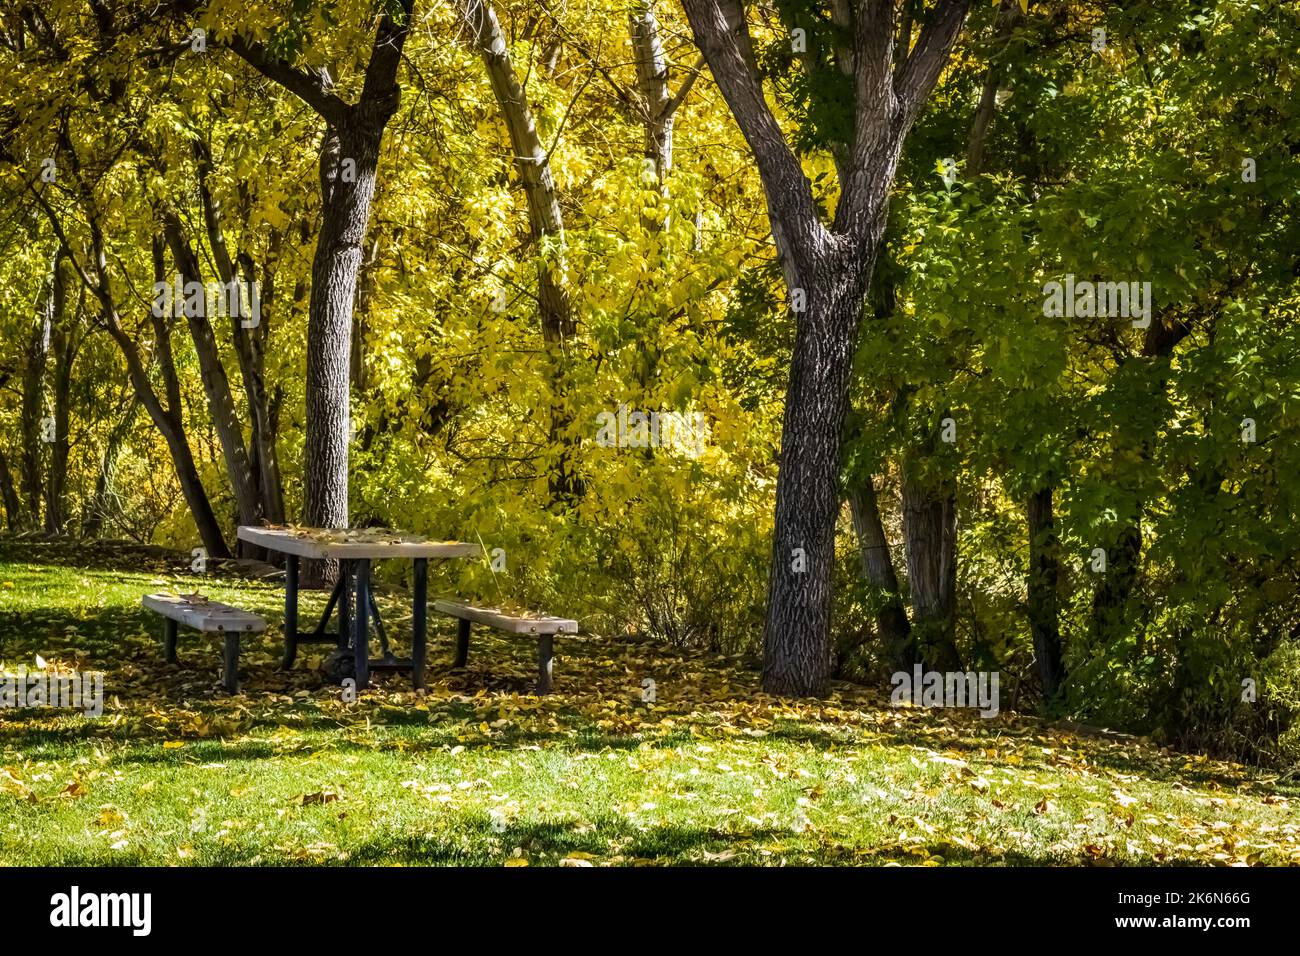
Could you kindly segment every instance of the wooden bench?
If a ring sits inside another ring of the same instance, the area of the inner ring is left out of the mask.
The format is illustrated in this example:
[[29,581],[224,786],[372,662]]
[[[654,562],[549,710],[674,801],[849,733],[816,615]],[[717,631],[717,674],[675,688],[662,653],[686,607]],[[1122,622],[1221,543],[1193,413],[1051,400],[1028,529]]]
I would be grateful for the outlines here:
[[154,594],[144,596],[142,603],[145,608],[164,617],[164,646],[165,660],[170,663],[177,663],[176,647],[178,624],[183,624],[204,633],[218,633],[224,637],[223,672],[223,685],[226,691],[233,694],[238,692],[238,664],[241,634],[259,633],[265,630],[266,622],[259,616],[235,607],[192,595]]
[[476,607],[459,601],[437,600],[434,605],[438,612],[458,619],[457,651],[453,667],[462,668],[466,665],[471,627],[475,622],[512,634],[537,636],[538,640],[538,663],[539,677],[536,691],[540,694],[550,693],[552,686],[553,635],[561,633],[575,634],[579,631],[578,621],[563,618],[507,613],[498,609]]

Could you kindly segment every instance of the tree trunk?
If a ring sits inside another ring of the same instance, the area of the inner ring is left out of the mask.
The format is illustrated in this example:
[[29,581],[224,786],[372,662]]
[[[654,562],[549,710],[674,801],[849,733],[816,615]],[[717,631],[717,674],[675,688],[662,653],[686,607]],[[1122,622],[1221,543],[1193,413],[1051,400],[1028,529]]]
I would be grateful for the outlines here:
[[1029,546],[1028,613],[1035,655],[1035,669],[1049,704],[1057,696],[1064,678],[1064,669],[1058,617],[1058,590],[1060,566],[1059,543],[1055,529],[1053,509],[1053,488],[1045,487],[1031,494],[1027,506],[1027,519]]
[[[94,295],[99,304],[101,322],[122,353],[133,389],[166,441],[182,491],[208,555],[214,558],[228,558],[229,554],[220,527],[199,477],[184,430],[182,391],[175,365],[170,338],[171,328],[169,317],[148,312],[153,332],[156,365],[162,378],[166,403],[155,393],[135,340],[123,326],[113,288],[107,243],[95,204],[83,193],[79,198],[88,228],[90,246],[88,264],[80,262],[57,214],[47,202],[40,203],[59,242],[61,254],[66,256],[84,288]],[[165,241],[160,234],[152,236],[151,249],[155,283],[165,282]],[[71,142],[65,135],[62,146],[76,159]]]
[[[303,467],[305,524],[321,528],[347,528],[349,520],[348,465],[351,436],[350,389],[352,322],[357,279],[374,191],[382,126],[376,129],[352,118],[327,130],[320,153],[320,178],[324,200],[323,220],[313,264],[309,315],[306,393],[306,435]],[[337,577],[337,562],[308,562],[305,575],[311,585],[323,584]]]
[[[349,391],[352,316],[360,261],[376,185],[378,159],[383,134],[401,99],[397,76],[412,18],[413,0],[402,0],[382,6],[359,99],[352,105],[335,94],[327,69],[301,69],[281,59],[261,44],[237,34],[222,41],[264,75],[296,94],[327,122],[318,160],[322,202],[322,223],[313,260],[308,326],[305,433],[303,467],[304,522],[313,527],[346,528],[348,524],[348,463],[351,438]],[[304,562],[301,570],[303,586],[318,586],[338,576],[337,562]]]
[[827,231],[804,168],[771,111],[756,64],[742,0],[682,0],[694,38],[753,155],[762,183],[774,242],[792,301],[805,300],[807,315],[798,319],[783,421],[781,460],[777,483],[773,557],[764,640],[764,690],[775,694],[804,695],[824,692],[830,666],[829,618],[835,529],[840,503],[838,484],[842,430],[858,326],[888,211],[888,199],[905,136],[943,69],[965,19],[970,0],[938,0],[913,51],[902,56],[894,73],[894,3],[860,3],[853,32],[853,142],[846,154],[832,229]]
[[1004,55],[1022,15],[1018,0],[1002,0],[996,21],[996,35],[995,46],[989,57],[990,62],[981,91],[968,142],[966,175],[972,177],[982,172],[988,135],[996,112],[998,90],[1005,72],[1000,63],[1000,57]]
[[372,308],[379,264],[379,240],[375,239],[368,243],[368,250],[364,256],[359,271],[356,304],[354,311],[353,332],[350,357],[350,379],[352,389],[359,394],[364,394],[368,384],[365,363],[365,340]]
[[[211,317],[205,314],[190,314],[192,310],[181,304],[198,360],[200,375],[211,420],[215,429],[238,512],[241,525],[259,525],[262,515],[256,481],[249,460],[243,433],[211,323]],[[165,235],[182,282],[203,282],[200,263],[183,233],[183,226],[174,212],[164,213]],[[252,548],[240,541],[238,547],[240,555],[252,557]]]
[[[236,347],[246,398],[250,412],[250,453],[255,466],[262,512],[265,519],[274,524],[283,524],[286,518],[283,495],[283,484],[276,443],[276,428],[265,377],[265,349],[271,312],[274,304],[274,274],[268,273],[261,287],[258,327],[246,330],[240,322],[232,320],[232,333]],[[254,292],[252,286],[255,274],[251,259],[243,258],[243,276],[249,302]]]
[[920,655],[929,666],[942,671],[960,671],[961,660],[955,643],[956,579],[956,514],[955,497],[950,490],[941,486],[935,487],[923,480],[916,461],[909,456],[904,462],[902,472],[903,527],[906,544],[909,583],[913,610],[912,630]]
[[[115,309],[106,270],[101,264],[97,293],[103,305],[103,323],[123,354],[135,394],[166,442],[178,481],[202,543],[209,557],[221,559],[230,557],[220,526],[199,476],[184,427],[181,386],[176,371],[171,342],[171,323],[168,316],[155,314],[151,308],[149,318],[154,334],[155,359],[163,382],[166,406],[155,392],[135,343],[123,326]],[[165,280],[165,243],[161,235],[155,235],[151,244],[155,283]],[[105,260],[97,251],[97,263]]]
[[769,578],[768,611],[764,636],[764,689],[770,693],[795,696],[824,694],[831,667],[829,636],[835,529],[841,501],[838,486],[842,429],[848,402],[848,384],[865,291],[874,259],[874,248],[863,266],[847,256],[826,252],[802,287],[807,297],[807,313],[798,324],[785,403],[776,502],[773,556]]
[[33,529],[40,528],[42,517],[42,449],[47,443],[47,426],[45,422],[44,381],[55,302],[55,276],[59,257],[56,252],[50,275],[42,284],[37,304],[36,320],[30,330],[22,379],[20,424],[21,428],[20,487],[26,510],[25,526]]
[[647,164],[653,168],[657,183],[662,188],[672,167],[674,110],[668,84],[668,65],[652,0],[640,0],[629,14],[629,29],[636,65],[638,93],[645,113],[643,118],[645,139],[644,154]]
[[[243,305],[256,316],[257,324],[250,328],[244,326],[244,315],[230,317],[231,334],[237,357],[250,419],[250,435],[247,456],[254,475],[255,491],[261,516],[271,523],[282,524],[285,518],[281,476],[270,418],[264,371],[264,355],[271,306],[274,298],[274,273],[269,270],[259,290],[255,285],[256,273],[251,257],[245,254],[234,256],[228,247],[219,203],[208,186],[213,164],[206,141],[196,137],[193,145],[199,176],[199,189],[209,247],[222,284],[240,283]],[[278,258],[281,240],[279,230],[272,230],[269,257]]]
[[1090,629],[1093,640],[1101,645],[1108,645],[1120,636],[1126,621],[1129,597],[1137,583],[1141,560],[1141,517],[1122,526],[1114,545],[1106,550],[1106,568],[1093,598]]
[[1,448],[0,451],[0,499],[3,503],[5,509],[7,529],[11,532],[15,532],[21,529],[22,519],[22,507],[12,477],[9,466]]
[[177,422],[166,426],[160,426],[168,445],[180,485],[208,557],[214,559],[225,559],[231,556],[220,527],[198,473],[193,456],[183,430]]
[[71,396],[72,374],[77,348],[76,332],[66,318],[66,278],[61,258],[56,259],[53,283],[54,291],[50,330],[50,351],[53,362],[54,441],[50,445],[51,451],[47,475],[46,496],[45,531],[49,534],[64,534],[67,517],[66,489],[70,444]]
[[[523,87],[516,75],[503,31],[493,8],[480,0],[461,0],[462,15],[486,67],[498,107],[505,122],[513,150],[516,168],[528,203],[533,241],[552,240],[562,246],[564,229],[562,212],[547,149],[541,140]],[[574,333],[573,312],[567,289],[555,279],[556,270],[538,256],[539,301],[543,335],[547,342],[565,339]]]
[[891,670],[909,670],[917,660],[910,636],[910,626],[904,606],[892,557],[880,514],[877,495],[872,478],[868,475],[865,480],[851,485],[848,494],[851,515],[858,540],[863,576],[877,592],[874,599],[880,602],[875,615],[877,631],[881,641],[881,657]]
[[[151,386],[134,344],[114,316],[107,323],[110,332],[126,358],[129,374],[137,396],[166,442],[182,492],[206,552],[210,558],[229,558],[230,554],[209,499],[202,485],[184,430],[179,403],[169,408],[164,408]],[[168,373],[170,365],[170,346],[164,347],[165,338],[159,342],[159,360],[169,384],[168,391],[175,391],[174,370]]]

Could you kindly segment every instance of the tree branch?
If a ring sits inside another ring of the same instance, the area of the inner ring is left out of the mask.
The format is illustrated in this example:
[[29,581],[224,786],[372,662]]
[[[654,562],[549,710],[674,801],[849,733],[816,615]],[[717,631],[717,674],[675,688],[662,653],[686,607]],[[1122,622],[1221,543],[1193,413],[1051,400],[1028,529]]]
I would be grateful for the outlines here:
[[905,126],[909,125],[934,86],[946,63],[967,15],[972,0],[940,0],[923,27],[915,47],[900,71],[896,85],[896,93]]
[[853,71],[856,106],[855,125],[856,142],[862,142],[865,133],[870,134],[872,130],[886,124],[894,108],[894,89],[892,80],[894,19],[893,0],[864,0],[859,5],[854,26],[854,56]]
[[383,113],[381,125],[386,124],[388,119],[397,108],[399,93],[396,79],[413,12],[414,0],[401,0],[402,11],[399,19],[385,13],[380,19],[366,71],[359,103],[367,108],[376,108]]
[[214,41],[234,52],[265,76],[296,95],[311,107],[331,125],[337,125],[343,121],[349,108],[346,102],[333,93],[327,75],[323,73],[313,74],[295,68],[283,61],[270,55],[262,45],[248,40],[235,33],[227,39]]
[[683,81],[677,92],[665,106],[661,116],[665,118],[674,115],[682,105],[706,63],[705,57],[700,56]]
[[729,22],[717,0],[682,0],[695,39],[754,156],[765,191],[774,236],[786,267],[787,281],[793,277],[789,267],[794,265],[799,273],[829,236],[820,219],[809,183],[765,99],[758,75],[752,67],[752,50],[747,58],[741,44],[748,48],[748,33],[742,21],[738,28]]

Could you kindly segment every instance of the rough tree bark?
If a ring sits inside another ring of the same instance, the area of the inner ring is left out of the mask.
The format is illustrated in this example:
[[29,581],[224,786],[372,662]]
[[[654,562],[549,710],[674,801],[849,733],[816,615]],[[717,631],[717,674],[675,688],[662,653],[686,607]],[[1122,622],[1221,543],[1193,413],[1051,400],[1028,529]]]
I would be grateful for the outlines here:
[[906,544],[908,575],[913,613],[912,622],[913,636],[922,659],[933,668],[943,671],[960,670],[961,661],[955,642],[956,584],[956,497],[945,484],[926,480],[922,475],[916,459],[910,455],[904,458],[902,470],[903,527]]
[[842,426],[847,406],[850,369],[865,296],[887,216],[887,201],[905,136],[943,68],[965,18],[970,0],[942,0],[934,5],[915,46],[895,70],[895,5],[892,0],[861,0],[851,5],[853,65],[853,137],[841,166],[841,196],[829,230],[821,221],[809,182],[765,100],[739,0],[684,0],[683,4],[696,41],[755,158],[763,184],[772,232],[795,314],[796,334],[785,406],[764,645],[764,689],[789,695],[821,694],[825,690],[830,668],[829,626],[834,532],[840,506],[838,483]]

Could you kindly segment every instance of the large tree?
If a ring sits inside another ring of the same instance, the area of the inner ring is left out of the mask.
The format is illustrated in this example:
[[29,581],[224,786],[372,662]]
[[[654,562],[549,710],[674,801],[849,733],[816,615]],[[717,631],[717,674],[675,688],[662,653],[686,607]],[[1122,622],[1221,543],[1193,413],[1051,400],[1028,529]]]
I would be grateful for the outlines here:
[[824,222],[810,182],[766,98],[741,0],[682,0],[696,41],[754,156],[764,188],[771,227],[797,326],[786,395],[764,642],[764,686],[769,692],[794,695],[820,694],[831,670],[829,625],[835,529],[841,499],[838,488],[841,430],[847,406],[851,365],[864,301],[886,222],[888,199],[904,139],[943,69],[966,16],[970,0],[940,0],[929,9],[914,44],[911,16],[900,17],[893,0],[836,0],[797,11],[810,26],[797,39],[824,51],[815,62],[847,81],[834,87],[852,96],[852,126],[835,146],[841,191],[830,223]]
[[[414,0],[396,0],[381,6],[357,101],[349,102],[335,92],[336,81],[327,69],[301,67],[272,43],[259,42],[237,31],[218,40],[259,72],[301,99],[321,117],[326,126],[318,149],[322,214],[313,263],[307,347],[305,435],[303,469],[303,522],[315,527],[346,527],[349,522],[348,483],[352,321],[363,248],[376,186],[379,153],[384,131],[398,107],[400,92],[397,74],[410,27]],[[303,573],[314,583],[333,574],[328,569],[309,567]]]

